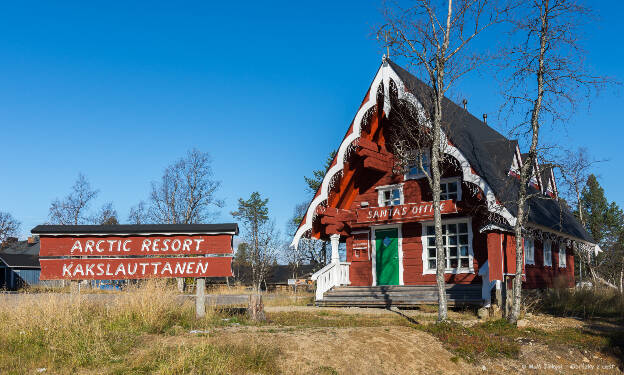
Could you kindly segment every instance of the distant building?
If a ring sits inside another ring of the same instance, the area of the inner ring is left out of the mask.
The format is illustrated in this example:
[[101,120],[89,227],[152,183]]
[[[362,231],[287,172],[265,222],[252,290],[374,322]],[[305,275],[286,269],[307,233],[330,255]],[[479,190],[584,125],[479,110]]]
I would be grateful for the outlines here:
[[[275,290],[289,287],[288,282],[289,279],[305,280],[310,278],[314,272],[318,269],[318,266],[311,264],[303,264],[295,271],[291,265],[276,264],[272,266],[267,273],[265,282],[262,283],[262,288],[265,288],[269,290]],[[236,284],[251,286],[252,285],[253,273],[251,266],[234,264],[232,266],[232,272],[234,275],[230,281]],[[215,281],[220,284],[225,282],[225,279],[221,279]]]
[[16,290],[28,285],[37,285],[41,284],[39,277],[40,273],[39,254],[40,245],[38,237],[31,237],[25,241],[18,241],[14,239],[7,241],[0,250],[0,289],[9,290]]

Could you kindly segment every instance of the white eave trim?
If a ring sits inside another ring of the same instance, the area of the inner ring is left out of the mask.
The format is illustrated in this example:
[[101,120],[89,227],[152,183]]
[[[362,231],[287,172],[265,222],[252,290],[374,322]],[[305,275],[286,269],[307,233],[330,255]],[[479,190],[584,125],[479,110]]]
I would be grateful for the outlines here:
[[[385,59],[373,80],[368,92],[368,100],[361,105],[353,121],[353,131],[344,139],[339,147],[336,157],[336,164],[327,171],[321,185],[319,194],[310,204],[305,216],[305,223],[300,226],[294,236],[290,246],[297,247],[299,240],[306,232],[312,228],[312,224],[317,207],[328,198],[330,188],[329,184],[333,177],[343,169],[347,150],[350,145],[361,136],[362,121],[366,112],[376,104],[377,92],[380,84],[384,84],[384,97],[383,110],[387,117],[392,109],[389,97],[390,89],[390,78],[397,84],[398,98],[409,102],[417,108],[419,120],[431,127],[429,119],[426,118],[425,113],[421,104],[414,95],[406,90],[405,85]],[[516,224],[516,219],[504,206],[498,203],[493,191],[487,182],[480,176],[472,173],[472,169],[469,163],[461,151],[449,143],[444,131],[441,130],[441,144],[445,144],[444,151],[458,160],[462,169],[463,180],[474,184],[480,187],[486,198],[488,211],[498,214],[504,217],[512,227]]]

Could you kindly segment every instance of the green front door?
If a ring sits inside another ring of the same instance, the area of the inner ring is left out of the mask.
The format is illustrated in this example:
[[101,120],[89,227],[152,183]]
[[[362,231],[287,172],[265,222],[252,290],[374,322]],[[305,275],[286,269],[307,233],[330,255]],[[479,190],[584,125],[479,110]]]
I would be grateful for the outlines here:
[[375,231],[376,261],[376,265],[377,285],[399,285],[399,270],[398,247],[398,228],[392,228],[390,229],[381,229]]

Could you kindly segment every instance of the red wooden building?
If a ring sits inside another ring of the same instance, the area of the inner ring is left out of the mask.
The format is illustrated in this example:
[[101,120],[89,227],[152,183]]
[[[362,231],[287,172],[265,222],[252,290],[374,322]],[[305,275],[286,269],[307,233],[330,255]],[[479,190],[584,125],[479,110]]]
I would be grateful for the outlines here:
[[[422,169],[415,166],[398,170],[390,141],[393,126],[400,125],[399,109],[410,105],[423,115],[421,96],[428,89],[425,84],[387,58],[377,72],[350,126],[326,175],[292,241],[294,247],[304,238],[331,240],[332,262],[312,276],[317,282],[316,300],[322,304],[369,305],[412,304],[437,301],[435,282],[436,262],[433,232],[432,194]],[[443,222],[446,256],[446,278],[450,302],[489,303],[493,288],[500,288],[505,277],[515,273],[515,241],[512,229],[515,222],[514,200],[519,185],[518,172],[524,158],[515,140],[509,140],[450,100],[445,100],[445,113],[452,113],[443,134],[445,149],[443,178],[441,182]],[[599,250],[590,236],[558,198],[556,183],[551,165],[536,165],[529,189],[538,195],[530,200],[529,222],[524,235],[525,253],[524,268],[525,288],[547,288],[559,283],[574,286],[574,250],[595,251]],[[340,262],[338,249],[341,243],[346,244],[346,262]],[[426,170],[429,150],[416,150],[422,154]]]

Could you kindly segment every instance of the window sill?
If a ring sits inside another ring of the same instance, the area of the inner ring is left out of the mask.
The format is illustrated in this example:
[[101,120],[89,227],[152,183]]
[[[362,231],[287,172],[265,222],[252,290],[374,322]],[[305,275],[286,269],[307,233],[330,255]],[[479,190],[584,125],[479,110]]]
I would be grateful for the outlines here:
[[[474,269],[446,269],[444,274],[475,274]],[[428,269],[423,272],[423,275],[433,274],[434,276],[437,272],[435,269],[431,270],[432,269]]]

